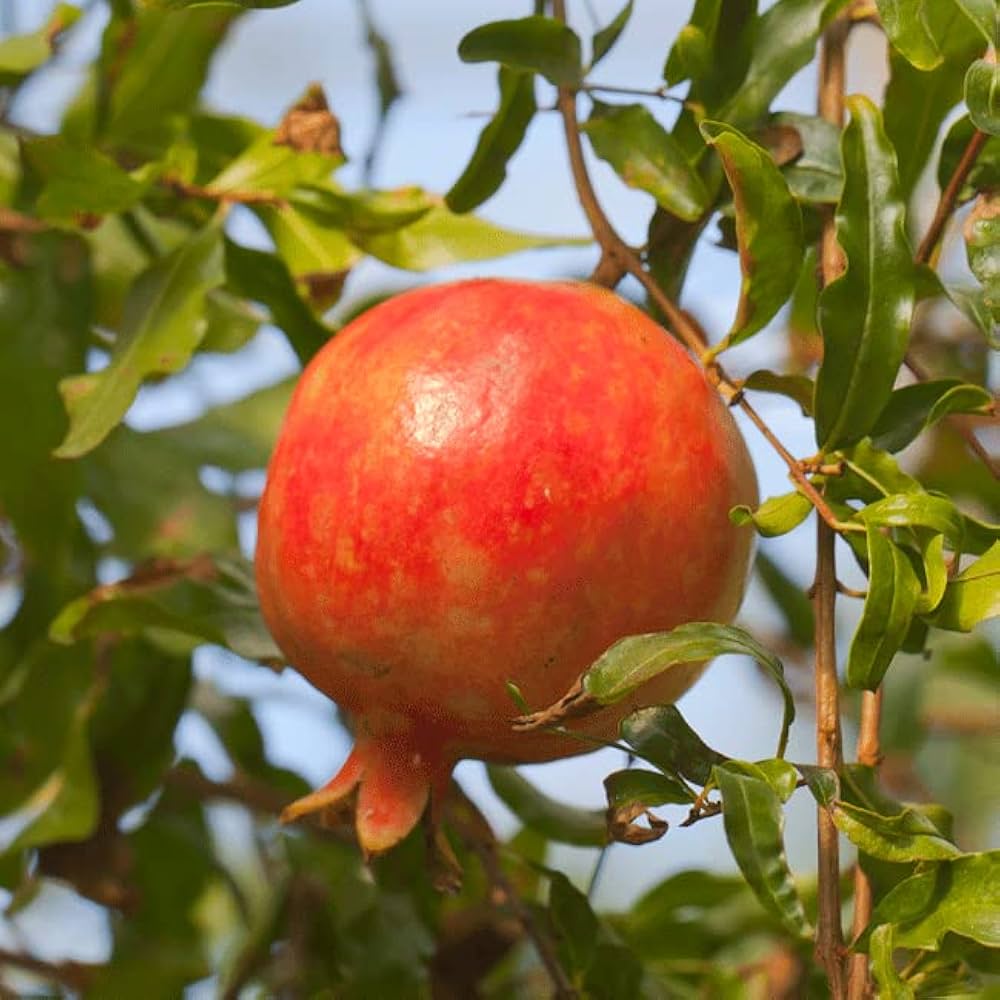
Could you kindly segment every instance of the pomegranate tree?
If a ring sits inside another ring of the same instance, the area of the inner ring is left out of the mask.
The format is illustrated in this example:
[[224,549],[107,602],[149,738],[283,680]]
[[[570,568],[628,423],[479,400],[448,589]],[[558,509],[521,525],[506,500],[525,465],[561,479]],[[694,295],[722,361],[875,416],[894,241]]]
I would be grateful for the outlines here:
[[[440,799],[456,760],[467,757],[506,762],[538,761],[578,753],[585,744],[550,733],[514,733],[510,681],[534,709],[552,703],[601,652],[624,635],[667,629],[689,620],[729,620],[741,602],[751,546],[751,533],[730,523],[729,508],[755,502],[755,479],[746,448],[725,405],[684,351],[641,311],[604,290],[589,285],[476,280],[425,288],[397,296],[360,316],[319,352],[300,379],[272,459],[260,511],[256,575],[265,618],[292,665],[351,716],[357,741],[346,763],[329,785],[289,807],[287,819],[328,807],[357,791],[356,824],[365,851],[385,851],[409,832],[430,802]],[[612,737],[620,717],[639,703],[671,702],[695,680],[702,665],[690,664],[662,675],[629,700],[574,724],[591,735]]]

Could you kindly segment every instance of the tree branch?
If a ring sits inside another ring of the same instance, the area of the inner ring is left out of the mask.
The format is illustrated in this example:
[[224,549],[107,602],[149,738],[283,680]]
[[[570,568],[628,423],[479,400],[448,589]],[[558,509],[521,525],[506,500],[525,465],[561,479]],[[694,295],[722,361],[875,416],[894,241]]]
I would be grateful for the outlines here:
[[0,968],[7,966],[16,968],[49,981],[59,983],[81,994],[85,992],[94,976],[101,969],[100,965],[79,962],[70,960],[58,962],[52,962],[40,959],[32,955],[0,948]]

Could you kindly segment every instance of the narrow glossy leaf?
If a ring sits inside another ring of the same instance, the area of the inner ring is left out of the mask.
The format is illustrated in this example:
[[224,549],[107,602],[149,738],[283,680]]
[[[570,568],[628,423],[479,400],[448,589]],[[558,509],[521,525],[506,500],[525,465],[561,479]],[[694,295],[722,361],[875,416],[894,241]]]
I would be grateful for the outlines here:
[[[929,531],[916,531],[923,566],[924,586],[915,606],[915,615],[926,615],[938,607],[944,595],[948,581],[948,569],[944,553],[945,537],[941,534],[935,534]],[[912,651],[908,647],[909,636],[902,648],[907,652]],[[919,629],[923,624],[915,621],[912,627]],[[923,641],[917,651],[923,651]]]
[[745,506],[736,506],[730,513],[730,518],[736,525],[754,524],[759,534],[765,537],[776,537],[790,532],[805,520],[813,509],[811,501],[796,490],[789,493],[767,499],[755,510]]
[[893,960],[894,944],[894,927],[890,924],[883,924],[872,933],[869,944],[871,974],[878,988],[878,996],[883,1000],[914,1000],[915,994],[913,990],[900,976],[896,970]]
[[814,616],[813,607],[804,588],[789,577],[776,562],[768,557],[764,551],[758,551],[755,563],[755,569],[767,591],[785,618],[789,637],[796,643],[803,647],[811,647],[814,641]]
[[931,861],[955,857],[962,854],[956,846],[945,839],[927,818],[912,808],[904,808],[901,812],[887,816],[848,802],[840,801],[833,805],[832,814],[838,829],[856,846],[870,856],[892,862]]
[[136,280],[126,301],[124,323],[107,366],[98,372],[65,379],[59,387],[71,420],[68,434],[54,454],[63,458],[75,458],[95,448],[124,416],[145,377],[176,372],[185,365],[206,331],[205,298],[208,292],[222,283],[224,277],[221,233],[212,223],[178,249],[153,265]]
[[883,109],[886,132],[898,154],[900,188],[904,199],[911,194],[934,148],[941,125],[949,111],[962,100],[965,71],[970,61],[983,52],[981,36],[954,0],[936,0],[924,6],[925,21],[944,58],[934,70],[920,71],[894,50],[890,52],[890,79],[885,94]]
[[897,885],[876,905],[870,925],[872,929],[885,924],[895,924],[895,947],[938,950],[946,933],[954,933],[993,948],[1000,947],[1000,851],[968,855],[928,867]]
[[307,205],[300,204],[293,198],[279,207],[261,206],[255,211],[272,237],[277,251],[292,275],[297,278],[314,275],[346,272],[363,256],[343,230],[329,226],[324,220],[313,213]]
[[840,130],[822,118],[790,112],[781,112],[770,117],[768,126],[760,138],[766,142],[768,129],[793,128],[800,138],[801,152],[781,168],[789,188],[794,196],[801,201],[819,203],[835,203],[839,200],[843,184],[843,175],[839,148]]
[[877,525],[869,524],[867,528],[867,546],[869,569],[868,589],[861,617],[851,643],[847,658],[846,681],[850,687],[876,690],[907,633],[920,591],[920,583],[911,563],[902,550],[883,534]]
[[850,448],[844,450],[845,474],[839,477],[831,477],[827,483],[827,488],[836,498],[857,499],[870,503],[895,493],[924,492],[920,483],[913,477],[902,471],[894,457],[888,453],[875,447],[868,439],[863,439]]
[[915,298],[915,274],[905,230],[905,211],[898,184],[895,155],[883,129],[879,110],[864,96],[847,100],[852,115],[841,145],[846,181],[837,213],[837,239],[846,256],[847,271],[827,287],[820,296],[820,323],[826,348],[816,383],[816,442],[827,451],[864,436],[871,430],[890,396],[899,366],[905,353]]
[[990,193],[978,198],[966,222],[964,232],[969,266],[982,286],[985,302],[996,318],[1000,312],[1000,194]]
[[598,156],[608,162],[628,186],[643,190],[652,195],[663,208],[684,220],[692,221],[699,218],[708,207],[709,197],[703,181],[676,142],[657,121],[649,110],[640,104],[610,105],[595,101],[589,119],[582,127]]
[[780,758],[755,761],[753,765],[768,782],[782,803],[786,803],[795,791],[798,785],[799,773],[793,765]]
[[592,55],[590,65],[592,69],[611,49],[615,44],[626,26],[631,16],[633,8],[633,0],[627,0],[624,6],[610,23],[595,33],[592,39]]
[[695,796],[689,788],[667,774],[634,768],[612,772],[604,780],[609,809],[617,811],[634,804],[647,808],[669,804],[690,804]]
[[526,18],[493,22],[476,28],[463,37],[458,48],[459,58],[468,63],[495,61],[515,69],[539,73],[554,84],[572,86],[578,83],[583,75],[580,40],[569,27],[552,18],[541,16],[531,16]]
[[954,631],[968,632],[981,622],[1000,615],[1000,542],[995,542],[988,551],[948,583],[943,597],[935,613],[929,620],[937,627]]
[[621,737],[639,756],[660,768],[668,775],[677,776],[705,785],[709,780],[714,766],[725,762],[728,758],[707,746],[690,727],[674,705],[642,708],[625,717],[620,724]]
[[735,320],[723,344],[738,344],[763,328],[788,299],[797,282],[804,250],[801,213],[783,176],[767,151],[725,123],[706,121],[700,126],[705,139],[718,152],[733,193],[742,277],[740,299]]
[[12,86],[41,66],[52,56],[55,41],[78,20],[81,14],[81,9],[66,3],[58,3],[41,29],[31,33],[11,36],[0,39],[0,85]]
[[867,525],[891,527],[925,527],[942,534],[957,547],[960,543],[964,532],[964,524],[960,513],[953,502],[947,498],[925,493],[904,493],[891,495],[867,506],[859,512],[858,519]]
[[713,768],[712,777],[722,796],[723,817],[727,840],[741,871],[760,902],[795,936],[804,937],[811,932],[787,862],[783,839],[784,818],[780,799],[763,773],[755,765],[737,760]]
[[814,382],[806,375],[776,373],[769,370],[758,370],[753,372],[743,380],[742,388],[781,395],[796,401],[804,416],[811,416],[815,389]]
[[50,632],[53,641],[68,644],[86,637],[105,633],[142,634],[172,633],[189,647],[206,642],[225,646],[239,655],[271,665],[283,665],[284,657],[274,644],[261,618],[254,588],[252,568],[240,558],[202,555],[186,561],[162,560],[118,583],[101,586],[66,606],[52,625]]
[[965,100],[973,124],[979,129],[992,135],[1000,135],[1000,67],[984,59],[978,59],[970,66],[965,76]]
[[274,254],[245,247],[227,239],[224,246],[226,286],[237,295],[261,303],[269,310],[273,322],[283,330],[303,366],[331,336],[332,330],[319,321],[299,295],[293,278],[283,260]]
[[513,768],[489,764],[487,771],[491,786],[498,796],[523,823],[542,834],[549,840],[586,847],[604,846],[608,839],[606,818],[603,810],[584,810],[555,801],[543,793]]
[[902,450],[926,429],[950,413],[969,413],[986,412],[992,404],[992,395],[980,386],[964,383],[959,379],[941,379],[917,383],[894,390],[886,406],[872,430],[872,441],[875,446],[891,452]]
[[137,180],[108,157],[91,147],[73,144],[57,135],[26,141],[22,145],[24,159],[39,177],[43,185],[37,204],[37,212],[42,218],[68,220],[77,214],[101,214],[119,212],[131,207],[142,197],[148,185]]
[[461,213],[474,209],[499,189],[505,179],[507,163],[520,146],[537,107],[534,90],[534,75],[501,65],[498,75],[500,98],[499,106],[493,117],[480,134],[475,151],[463,172],[445,196],[446,203],[451,211]]
[[801,764],[797,767],[802,774],[811,793],[819,805],[830,808],[840,793],[840,783],[837,772],[829,768]]
[[986,42],[990,44],[995,44],[997,39],[998,23],[998,12],[995,0],[956,0],[957,5],[980,31]]
[[530,249],[571,245],[588,245],[591,239],[537,235],[503,228],[472,215],[452,214],[443,205],[434,208],[409,225],[396,231],[363,236],[354,234],[355,243],[369,254],[392,266],[411,271],[424,271],[447,266],[460,262],[490,259]]
[[572,884],[562,872],[549,871],[550,885],[548,903],[549,912],[569,968],[576,975],[585,972],[593,962],[599,927],[597,918],[591,908],[586,896]]
[[924,10],[929,6],[928,0],[876,0],[881,22],[892,45],[913,65],[922,70],[931,70],[942,62],[942,55],[933,35]]
[[762,646],[747,632],[737,627],[703,622],[682,624],[671,631],[626,637],[612,645],[583,675],[583,691],[601,704],[607,705],[618,701],[654,677],[677,665],[703,660],[726,654],[749,655],[768,672],[781,689],[784,701],[784,713],[776,757],[783,755],[789,729],[795,715],[794,704],[784,676],[784,669],[780,660]]
[[[958,194],[959,203],[972,199],[976,193],[1000,186],[1000,137],[992,136],[987,139]],[[948,131],[941,149],[937,170],[938,187],[943,191],[953,176],[964,153],[977,130],[967,114],[955,122]]]

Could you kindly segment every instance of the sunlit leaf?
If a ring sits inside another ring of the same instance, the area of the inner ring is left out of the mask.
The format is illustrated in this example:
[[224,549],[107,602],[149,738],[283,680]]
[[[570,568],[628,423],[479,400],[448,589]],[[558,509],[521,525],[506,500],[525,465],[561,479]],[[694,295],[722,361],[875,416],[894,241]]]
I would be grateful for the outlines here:
[[58,3],[43,26],[35,32],[9,36],[0,40],[0,85],[12,86],[43,65],[52,55],[59,36],[74,25],[82,13],[78,7],[65,3]]
[[930,70],[940,64],[943,58],[926,16],[925,9],[931,5],[927,0],[876,0],[881,22],[892,45],[912,64],[922,70]]
[[801,214],[784,178],[768,153],[761,147],[725,123],[706,121],[701,124],[702,133],[719,154],[733,193],[742,277],[740,299],[734,323],[722,344],[737,344],[763,328],[787,300],[797,282],[804,249]]
[[995,44],[998,28],[998,12],[995,0],[956,0],[957,5],[979,29],[987,43]]
[[580,40],[569,27],[552,18],[541,16],[533,16],[514,20],[499,21],[479,26],[464,36],[457,51],[464,62],[495,61],[515,69],[539,73],[554,84],[575,85],[582,77],[582,62]]
[[972,123],[979,129],[992,135],[1000,135],[1000,68],[994,63],[984,59],[975,61],[968,69],[965,79],[965,100]]
[[912,565],[903,551],[881,532],[877,524],[867,524],[867,545],[869,569],[868,589],[861,617],[849,648],[846,669],[847,685],[875,691],[907,634],[920,592],[920,582]]
[[446,205],[454,212],[466,212],[475,208],[499,189],[505,179],[507,163],[522,143],[526,131],[536,111],[534,75],[502,66],[498,75],[500,100],[498,109],[479,137],[475,151],[462,173],[445,196]]
[[598,156],[610,163],[621,178],[629,186],[643,190],[652,195],[660,205],[680,218],[691,221],[700,217],[707,207],[709,198],[703,182],[676,142],[656,120],[648,109],[641,105],[610,105],[595,101],[590,117],[582,127]]
[[964,383],[959,379],[942,379],[916,383],[894,390],[872,431],[872,442],[878,447],[891,452],[902,450],[926,429],[950,413],[967,413],[986,412],[992,404],[992,395],[980,386]]
[[871,430],[890,397],[897,372],[906,349],[915,297],[913,262],[905,230],[905,210],[900,196],[894,152],[883,130],[880,113],[866,97],[850,97],[851,122],[845,131],[842,146],[846,180],[837,215],[837,239],[846,257],[846,271],[822,292],[819,309],[826,352],[816,381],[816,439],[821,448],[831,449],[862,437]]
[[592,69],[608,53],[615,44],[626,26],[631,16],[633,8],[633,0],[628,0],[613,20],[593,35],[592,42],[592,54],[590,66]]
[[991,192],[978,198],[965,224],[966,249],[969,265],[983,289],[985,302],[995,317],[1000,313],[1000,195]]
[[867,506],[859,512],[858,519],[868,525],[890,527],[905,527],[914,526],[925,527],[942,534],[958,548],[964,532],[964,524],[960,513],[953,502],[947,498],[925,493],[911,493],[892,494]]
[[883,924],[872,933],[869,944],[869,952],[871,960],[871,972],[874,980],[878,987],[878,994],[881,1000],[914,1000],[915,995],[913,990],[900,976],[896,969],[893,961],[894,943],[893,924]]
[[931,620],[937,627],[957,631],[968,632],[979,623],[1000,614],[1000,542],[995,542],[989,550],[948,583],[944,596]]
[[736,506],[730,513],[730,520],[739,525],[753,523],[759,534],[765,537],[776,537],[790,532],[806,519],[813,509],[811,501],[797,491],[766,499],[756,510],[745,506]]
[[740,761],[731,761],[713,768],[712,777],[722,796],[723,817],[727,840],[741,871],[760,902],[781,921],[791,934],[802,937],[810,933],[809,925],[787,863],[783,838],[784,817],[780,799],[763,773],[755,765]]
[[663,770],[665,774],[691,780],[702,786],[708,782],[714,766],[725,762],[728,758],[707,746],[690,727],[674,705],[643,708],[625,717],[620,724],[621,738],[641,757]]

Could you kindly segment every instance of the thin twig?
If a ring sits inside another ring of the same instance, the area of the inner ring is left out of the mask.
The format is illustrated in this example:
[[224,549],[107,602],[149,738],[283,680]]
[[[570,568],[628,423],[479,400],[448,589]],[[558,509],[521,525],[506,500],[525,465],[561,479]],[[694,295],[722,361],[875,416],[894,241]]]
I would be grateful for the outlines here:
[[[666,319],[668,325],[688,348],[705,366],[708,374],[726,400],[732,405],[738,405],[783,460],[798,488],[812,503],[821,517],[836,531],[852,530],[839,520],[805,473],[797,459],[786,449],[741,392],[738,386],[709,354],[707,337],[696,321],[671,300],[644,267],[639,257],[622,239],[612,225],[600,204],[587,171],[576,115],[576,94],[570,87],[560,87],[558,91],[558,106],[561,113],[572,175],[577,194],[595,239],[602,248],[604,261],[616,263],[639,281]],[[565,0],[553,0],[553,15],[558,20],[565,21]]]
[[[815,621],[815,689],[817,762],[822,767],[837,769],[842,765],[842,750],[837,666],[835,613],[837,590],[835,536],[826,521],[817,521],[817,558],[813,594]],[[836,1000],[845,997],[843,928],[841,922],[840,873],[838,831],[828,810],[819,806],[817,814],[818,892],[818,917],[815,950],[817,959],[827,972],[831,996]],[[851,23],[841,15],[828,26],[821,41],[818,110],[820,115],[839,129],[843,123],[847,41]],[[835,221],[831,212],[824,220],[820,251],[820,269],[822,284],[828,284],[840,275],[844,266],[843,253],[837,242]]]
[[47,961],[26,953],[12,951],[4,948],[0,948],[0,968],[7,966],[17,968],[44,979],[61,984],[79,993],[83,993],[101,966],[69,960],[58,962]]
[[663,86],[655,88],[643,88],[594,83],[587,83],[580,88],[587,93],[607,93],[624,95],[641,96],[676,102],[681,104],[685,103],[684,99],[668,92],[669,88]]
[[916,252],[916,262],[923,264],[931,264],[936,256],[944,230],[956,206],[959,194],[989,137],[983,131],[976,129],[969,141],[953,173],[942,192],[933,218]]

